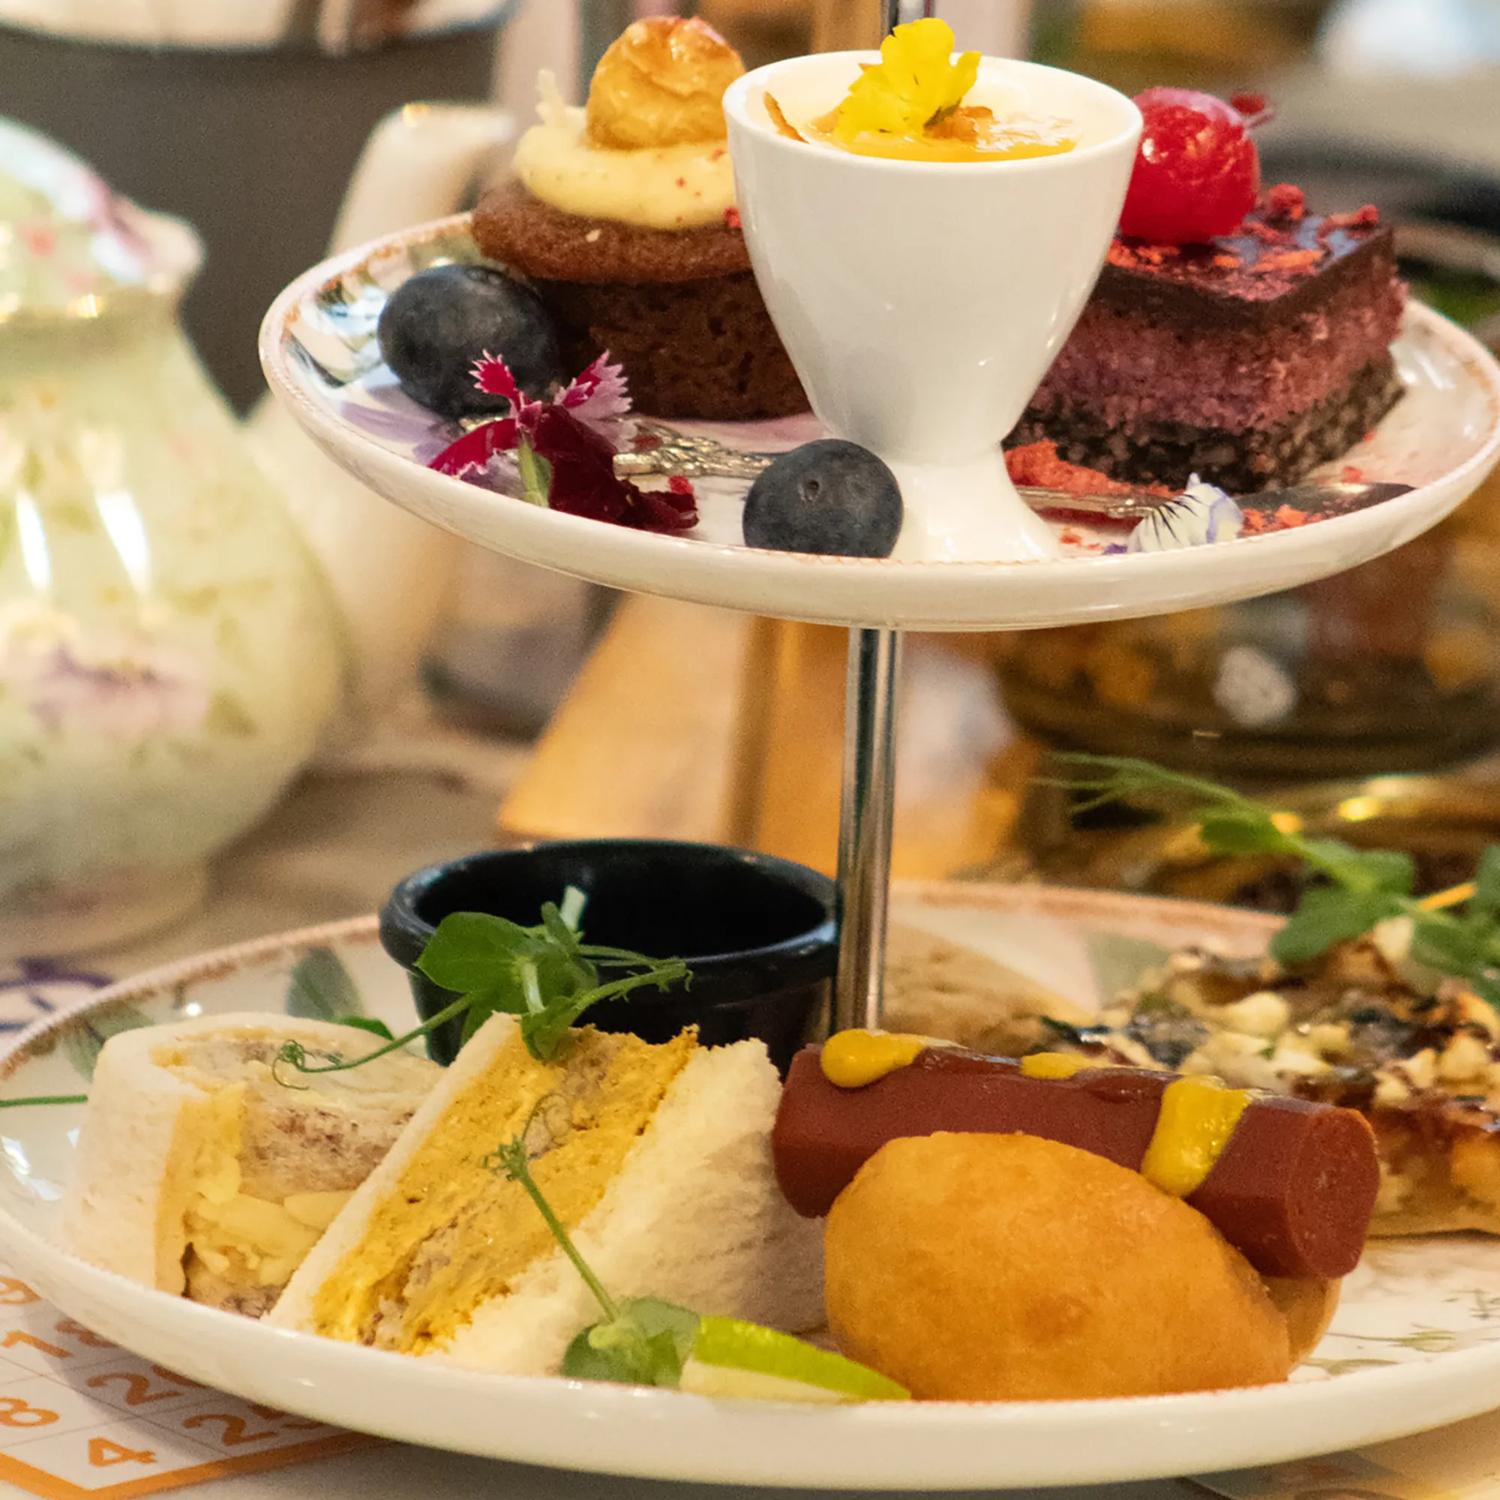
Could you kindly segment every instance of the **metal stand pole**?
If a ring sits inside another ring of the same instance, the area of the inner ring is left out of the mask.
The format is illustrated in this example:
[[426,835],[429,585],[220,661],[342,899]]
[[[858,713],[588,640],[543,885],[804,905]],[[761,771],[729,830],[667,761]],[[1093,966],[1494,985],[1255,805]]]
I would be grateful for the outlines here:
[[885,33],[893,30],[895,26],[921,18],[934,16],[936,9],[936,0],[883,0],[883,16]]
[[838,971],[832,1018],[833,1030],[854,1027],[880,1028],[883,1008],[883,974],[891,861],[894,784],[895,692],[899,673],[901,636],[894,629],[850,629],[845,711],[845,738],[839,854],[840,936]]

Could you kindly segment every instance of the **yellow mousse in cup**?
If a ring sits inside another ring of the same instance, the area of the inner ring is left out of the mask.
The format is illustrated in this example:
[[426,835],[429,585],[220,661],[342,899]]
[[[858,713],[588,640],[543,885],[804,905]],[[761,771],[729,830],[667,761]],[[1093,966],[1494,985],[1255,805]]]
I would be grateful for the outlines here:
[[855,154],[921,162],[990,162],[1060,154],[1075,148],[1078,134],[1069,122],[1008,112],[1000,115],[992,107],[966,102],[978,78],[980,55],[972,50],[954,58],[954,32],[945,22],[930,18],[897,27],[882,45],[880,63],[866,66],[836,109],[811,120],[792,122],[777,100],[768,95],[767,106],[779,129],[790,137],[835,146]]

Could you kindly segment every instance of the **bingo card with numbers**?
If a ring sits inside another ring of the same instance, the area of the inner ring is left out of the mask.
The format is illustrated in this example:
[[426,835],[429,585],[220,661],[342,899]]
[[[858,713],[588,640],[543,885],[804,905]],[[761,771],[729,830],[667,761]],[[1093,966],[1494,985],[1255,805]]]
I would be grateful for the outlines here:
[[116,1500],[344,1452],[374,1440],[215,1392],[126,1352],[66,1317],[0,1263],[0,1481],[52,1500]]

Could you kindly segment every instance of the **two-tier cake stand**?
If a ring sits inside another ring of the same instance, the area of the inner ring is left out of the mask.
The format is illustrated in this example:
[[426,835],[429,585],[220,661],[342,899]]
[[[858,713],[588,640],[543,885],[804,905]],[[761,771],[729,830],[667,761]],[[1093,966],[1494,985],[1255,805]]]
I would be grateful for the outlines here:
[[[384,498],[491,550],[604,585],[781,618],[839,624],[850,630],[839,870],[841,937],[834,1023],[879,1025],[892,836],[896,714],[902,631],[1017,630],[1170,613],[1287,589],[1374,559],[1437,523],[1482,481],[1500,451],[1500,370],[1474,340],[1423,307],[1412,306],[1395,354],[1408,392],[1356,456],[1364,476],[1413,486],[1397,499],[1293,529],[1171,551],[1054,547],[1006,480],[995,449],[1081,307],[1113,230],[1135,152],[1141,117],[1129,101],[1093,81],[1023,63],[984,58],[977,86],[1040,102],[1078,125],[1078,149],[1041,160],[975,167],[871,161],[785,139],[765,109],[771,74],[784,99],[837,97],[858,69],[850,55],[816,55],[742,77],[724,97],[746,243],[766,300],[816,406],[839,430],[889,457],[907,492],[907,532],[923,539],[913,555],[871,560],[759,550],[741,544],[744,483],[700,483],[698,527],[691,536],[661,536],[559,512],[426,467],[455,431],[404,397],[379,358],[375,326],[388,293],[424,265],[477,258],[465,215],[401,233],[323,263],[292,283],[266,315],[260,355],[272,390],[325,452]],[[769,424],[721,424],[689,435],[741,450],[783,450],[822,432],[812,418]],[[885,0],[890,23],[931,9],[919,0]],[[1008,504],[1010,534],[993,517]]]
[[[1369,561],[1405,543],[1445,517],[1482,481],[1500,456],[1500,368],[1472,338],[1425,308],[1412,306],[1395,351],[1407,394],[1358,453],[1365,474],[1413,484],[1410,492],[1368,509],[1276,533],[1159,553],[1068,555],[1046,562],[852,560],[750,549],[736,541],[745,483],[699,482],[702,524],[691,538],[638,532],[542,508],[430,470],[420,457],[441,441],[442,421],[406,402],[379,361],[372,330],[383,298],[405,275],[435,260],[474,255],[462,217],[389,238],[316,267],[289,287],[267,315],[260,349],[272,388],[318,445],[380,495],[486,548],[603,585],[787,619],[846,626],[850,635],[839,874],[843,929],[834,1020],[842,1024],[878,1024],[890,863],[900,645],[903,632],[1020,630],[1139,617],[1227,603],[1300,585]],[[819,430],[810,418],[802,425],[719,427],[716,438],[751,449],[788,445]]]
[[[1494,1284],[1494,1243],[1421,1242],[1378,1247],[1345,1294],[1346,1325],[1330,1332],[1332,1356],[1296,1373],[1296,1382],[1237,1391],[1084,1402],[875,1402],[819,1412],[791,1403],[708,1399],[599,1382],[500,1375],[289,1332],[141,1287],[65,1252],[57,1241],[57,1209],[77,1151],[78,1106],[16,1112],[0,1172],[0,1235],[7,1261],[71,1317],[154,1362],[275,1408],[435,1447],[557,1467],[688,1481],[876,1490],[969,1489],[1103,1482],[1262,1464],[1378,1441],[1478,1413],[1494,1402],[1500,1351],[1481,1288]],[[1060,536],[1057,557],[1009,564],[956,552],[942,560],[852,559],[750,549],[740,543],[744,481],[700,481],[698,528],[685,538],[643,533],[523,502],[492,472],[484,484],[453,479],[426,464],[457,433],[403,396],[379,356],[376,322],[391,290],[424,265],[476,256],[465,217],[393,235],[313,268],[279,298],[262,328],[262,360],[275,393],[324,451],[381,496],[486,548],[604,585],[849,630],[850,658],[840,871],[843,934],[835,1022],[878,1024],[890,858],[900,641],[905,630],[1014,630],[1126,618],[1222,603],[1308,582],[1379,556],[1435,524],[1476,487],[1500,457],[1500,367],[1470,338],[1426,309],[1411,307],[1395,352],[1406,395],[1348,462],[1412,489],[1368,509],[1267,534],[1172,551],[1129,553]],[[198,958],[107,991],[80,1010],[48,1018],[1,1061],[7,1096],[73,1093],[78,1050],[57,1042],[123,1003],[133,1017],[178,1018],[190,990],[192,1014],[227,1015],[285,1007],[289,970],[311,951],[337,966],[387,1025],[410,1015],[400,976],[379,952],[373,917]],[[1267,925],[1257,916],[1081,892],[946,889],[941,897],[967,934],[1025,960],[1080,960],[1101,932],[1173,942],[1209,931],[1259,945]],[[759,453],[818,436],[814,421],[728,426],[688,435]]]

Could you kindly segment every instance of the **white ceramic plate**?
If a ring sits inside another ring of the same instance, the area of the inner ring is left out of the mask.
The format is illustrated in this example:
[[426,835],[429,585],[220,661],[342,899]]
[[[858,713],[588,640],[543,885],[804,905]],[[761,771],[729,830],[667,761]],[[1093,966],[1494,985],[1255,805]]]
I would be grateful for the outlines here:
[[[648,534],[528,505],[426,468],[426,462],[459,432],[404,397],[380,360],[374,328],[387,295],[414,271],[443,260],[476,258],[464,215],[388,237],[318,265],[289,286],[271,307],[261,331],[261,358],[272,389],[330,456],[377,492],[413,513],[501,553],[610,586],[794,619],[929,630],[1027,628],[1142,616],[1211,605],[1292,587],[1363,563],[1410,540],[1440,520],[1473,491],[1500,457],[1500,369],[1478,342],[1427,308],[1412,306],[1395,352],[1408,393],[1375,432],[1327,471],[1353,463],[1367,478],[1413,484],[1414,491],[1368,510],[1289,530],[1204,548],[1140,555],[1099,555],[1077,547],[1058,561],[1003,564],[976,560],[918,562],[818,557],[748,548],[739,541],[744,484],[698,480],[701,526],[685,538]],[[777,423],[694,425],[694,429],[745,449],[785,449],[820,434],[811,417]]]
[[[1500,1240],[1458,1237],[1377,1244],[1348,1283],[1334,1329],[1290,1384],[1245,1391],[1148,1399],[1011,1405],[921,1404],[837,1409],[734,1402],[584,1383],[483,1375],[280,1330],[140,1288],[62,1253],[52,1241],[81,1109],[37,1108],[0,1113],[0,1253],[67,1313],[142,1356],[244,1397],[337,1424],[429,1446],[562,1468],[706,1482],[848,1489],[974,1489],[1121,1481],[1264,1464],[1366,1444],[1467,1417],[1500,1404]],[[104,1035],[123,1025],[249,1009],[331,1016],[359,1008],[399,1026],[413,1019],[403,975],[380,952],[372,918],[212,953],[115,987],[30,1031],[0,1062],[0,1096],[78,1092]],[[1096,893],[934,885],[899,892],[896,918],[987,951],[1046,988],[1090,1003],[1137,973],[1163,946],[1196,938],[1255,952],[1271,927],[1266,919],[1217,908]]]

